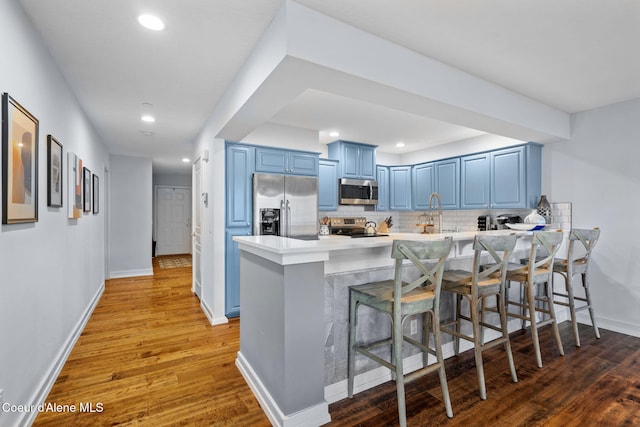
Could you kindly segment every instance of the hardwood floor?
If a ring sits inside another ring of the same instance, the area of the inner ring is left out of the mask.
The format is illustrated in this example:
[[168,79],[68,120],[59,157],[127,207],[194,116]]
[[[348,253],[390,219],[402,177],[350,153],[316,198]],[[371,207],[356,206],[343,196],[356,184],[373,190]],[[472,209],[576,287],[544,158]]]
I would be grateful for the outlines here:
[[[191,292],[190,268],[156,269],[155,277],[108,280],[105,292],[71,354],[47,399],[47,403],[68,404],[92,403],[94,410],[103,404],[101,412],[40,413],[35,426],[171,425],[268,426],[269,422],[234,364],[239,345],[239,323],[236,319],[225,325],[211,326],[202,312],[198,300]],[[471,351],[445,361],[454,414],[453,420],[446,418],[437,375],[430,375],[407,385],[407,412],[409,426],[626,426],[640,426],[640,339],[604,330],[596,341],[591,327],[580,325],[582,348],[575,348],[569,322],[560,325],[566,356],[559,356],[548,327],[541,328],[540,338],[544,368],[537,368],[528,330],[515,332],[511,336],[519,382],[511,383],[505,353],[500,346],[484,353],[488,400],[480,401],[474,361]],[[330,405],[332,426],[377,426],[397,424],[395,383],[389,382]]]

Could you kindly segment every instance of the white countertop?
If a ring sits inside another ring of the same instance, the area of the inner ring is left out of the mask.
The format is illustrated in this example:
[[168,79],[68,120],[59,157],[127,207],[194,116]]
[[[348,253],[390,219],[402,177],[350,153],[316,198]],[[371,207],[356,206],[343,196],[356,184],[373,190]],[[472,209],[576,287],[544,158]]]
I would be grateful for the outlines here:
[[282,265],[295,264],[307,262],[328,261],[330,256],[330,252],[339,251],[360,251],[368,249],[383,248],[391,245],[394,240],[437,240],[446,237],[450,237],[456,242],[473,240],[477,234],[501,235],[513,233],[519,236],[531,235],[531,231],[498,230],[496,231],[477,231],[434,234],[402,233],[391,233],[387,236],[359,238],[354,238],[333,235],[310,241],[274,236],[237,236],[232,239],[238,243],[240,249],[265,258]]

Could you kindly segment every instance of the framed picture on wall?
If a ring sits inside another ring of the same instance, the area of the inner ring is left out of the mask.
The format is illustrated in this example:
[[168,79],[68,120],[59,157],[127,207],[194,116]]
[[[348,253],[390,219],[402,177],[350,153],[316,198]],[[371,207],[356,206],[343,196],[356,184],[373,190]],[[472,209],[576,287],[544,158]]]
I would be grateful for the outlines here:
[[38,143],[39,121],[6,92],[2,96],[2,224],[9,224],[33,222],[38,221]]
[[67,163],[68,173],[68,218],[72,219],[76,219],[80,218],[82,211],[82,165],[82,161],[78,156],[71,152],[68,152],[68,159]]
[[49,207],[63,207],[63,145],[55,139],[52,135],[47,135],[47,202]]
[[93,174],[93,214],[98,214],[99,212],[99,178],[97,175]]
[[91,212],[91,188],[92,184],[91,179],[91,173],[88,168],[84,167],[83,170],[83,212]]

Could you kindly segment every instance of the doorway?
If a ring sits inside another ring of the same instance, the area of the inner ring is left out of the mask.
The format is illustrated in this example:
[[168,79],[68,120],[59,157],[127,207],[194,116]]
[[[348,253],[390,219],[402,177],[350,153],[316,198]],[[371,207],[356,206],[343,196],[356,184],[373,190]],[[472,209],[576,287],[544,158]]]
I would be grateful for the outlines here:
[[156,186],[156,210],[157,214],[156,231],[156,255],[166,255],[191,253],[191,189],[187,187],[176,187]]

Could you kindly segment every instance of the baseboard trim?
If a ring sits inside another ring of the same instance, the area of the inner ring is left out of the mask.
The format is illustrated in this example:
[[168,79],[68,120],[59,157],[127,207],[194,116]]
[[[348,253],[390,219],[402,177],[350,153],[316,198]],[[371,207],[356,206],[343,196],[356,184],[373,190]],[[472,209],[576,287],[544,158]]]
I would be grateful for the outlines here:
[[[640,324],[637,324],[596,316],[597,327],[631,336],[640,337]],[[587,312],[581,312],[576,315],[578,323],[586,324],[590,326],[592,325],[590,317]]]
[[200,299],[200,306],[211,325],[215,325],[224,324],[228,323],[229,319],[225,316],[221,316],[216,317],[213,312],[210,308],[204,301],[205,300]]
[[[100,299],[105,289],[104,281],[99,287],[91,301],[74,327],[63,346],[55,357],[53,362],[36,391],[30,400],[34,407],[44,403],[55,382],[78,339],[81,335],[85,327]],[[17,425],[32,425],[36,418],[39,412],[24,412],[18,420]]]
[[110,279],[123,278],[135,277],[146,276],[153,276],[153,268],[149,269],[138,269],[134,270],[112,271],[108,274]]
[[329,423],[331,420],[328,408],[328,404],[326,401],[289,415],[285,415],[279,407],[251,366],[241,352],[237,354],[236,365],[257,399],[270,422],[275,426],[282,427],[314,427],[323,425]]

